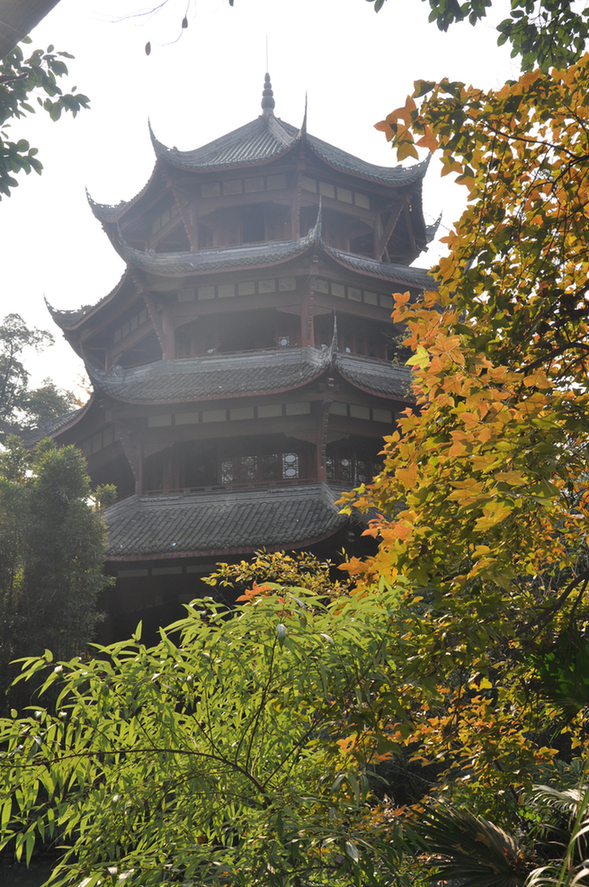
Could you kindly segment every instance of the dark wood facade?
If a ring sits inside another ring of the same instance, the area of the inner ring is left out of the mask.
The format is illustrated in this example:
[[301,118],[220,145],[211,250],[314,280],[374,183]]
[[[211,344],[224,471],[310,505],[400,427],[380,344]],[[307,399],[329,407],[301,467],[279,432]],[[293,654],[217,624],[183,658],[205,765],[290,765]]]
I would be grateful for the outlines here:
[[218,560],[247,555],[260,548],[279,549],[308,548],[331,555],[362,533],[335,506],[340,490],[368,481],[377,468],[382,438],[394,429],[396,415],[410,403],[408,374],[398,357],[398,335],[390,319],[393,291],[419,291],[428,285],[427,273],[408,265],[421,253],[430,235],[423,222],[421,195],[425,164],[387,169],[368,164],[288,124],[276,118],[270,80],[266,74],[261,117],[195,152],[166,148],[153,137],[157,162],[150,181],[133,200],[114,207],[90,203],[113,245],[126,262],[126,270],[117,287],[96,305],[73,312],[50,311],[72,348],[84,358],[95,392],[85,408],[57,423],[52,432],[61,443],[75,443],[85,453],[93,483],[116,483],[120,500],[105,513],[110,532],[108,567],[118,578],[108,608],[117,622],[117,634],[130,629],[139,615],[155,623],[175,604],[194,596],[197,578]]

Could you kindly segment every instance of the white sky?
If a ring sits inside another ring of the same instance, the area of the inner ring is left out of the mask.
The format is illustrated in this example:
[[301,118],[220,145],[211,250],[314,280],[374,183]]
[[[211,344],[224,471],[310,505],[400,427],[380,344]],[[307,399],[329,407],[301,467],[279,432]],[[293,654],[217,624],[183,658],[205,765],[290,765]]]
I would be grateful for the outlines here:
[[[124,18],[145,9],[141,0],[63,0],[32,33],[32,48],[53,45],[74,55],[66,82],[91,97],[91,109],[53,124],[44,112],[12,125],[11,138],[29,138],[45,167],[42,176],[25,176],[10,198],[0,201],[0,242],[2,246],[2,292],[0,296],[0,318],[10,312],[20,313],[28,324],[52,329],[59,342],[39,357],[28,356],[33,385],[50,375],[60,387],[74,388],[82,368],[45,311],[43,296],[55,307],[65,309],[96,302],[114,287],[124,268],[86,203],[85,187],[98,202],[113,203],[133,197],[145,184],[155,163],[147,127],[148,117],[160,142],[183,149],[195,148],[259,116],[266,61],[266,37],[277,116],[299,126],[308,92],[308,131],[366,160],[386,166],[397,162],[383,135],[372,126],[404,101],[416,78],[438,79],[444,76],[489,88],[518,75],[506,49],[496,48],[496,33],[491,24],[456,26],[446,35],[427,22],[429,4],[415,0],[388,0],[378,15],[365,0],[236,0],[232,9],[226,0],[171,0],[154,16]],[[439,181],[437,165],[431,164],[424,188],[424,209],[428,223],[443,211],[442,235],[461,211],[462,190],[447,179]],[[434,263],[439,247],[423,255],[416,264],[425,267]],[[189,28],[181,32],[180,24],[188,3]],[[149,58],[143,50],[148,39],[153,46]]]

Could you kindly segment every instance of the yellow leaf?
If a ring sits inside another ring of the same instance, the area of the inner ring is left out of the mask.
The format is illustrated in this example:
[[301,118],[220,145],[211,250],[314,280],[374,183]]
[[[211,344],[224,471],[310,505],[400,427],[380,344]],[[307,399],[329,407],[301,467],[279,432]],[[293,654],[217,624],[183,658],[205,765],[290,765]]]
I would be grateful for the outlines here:
[[429,356],[428,352],[422,345],[418,345],[415,354],[411,358],[406,361],[406,365],[411,366],[418,365],[421,369],[425,369],[429,363]]

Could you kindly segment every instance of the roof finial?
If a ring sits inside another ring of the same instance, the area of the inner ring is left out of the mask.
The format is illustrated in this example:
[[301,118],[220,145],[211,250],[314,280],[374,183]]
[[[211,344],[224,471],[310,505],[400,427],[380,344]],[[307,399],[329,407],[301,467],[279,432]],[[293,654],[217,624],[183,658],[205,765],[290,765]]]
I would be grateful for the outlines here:
[[265,73],[264,86],[261,105],[262,109],[262,115],[265,117],[273,116],[273,110],[275,106],[275,102],[269,73]]

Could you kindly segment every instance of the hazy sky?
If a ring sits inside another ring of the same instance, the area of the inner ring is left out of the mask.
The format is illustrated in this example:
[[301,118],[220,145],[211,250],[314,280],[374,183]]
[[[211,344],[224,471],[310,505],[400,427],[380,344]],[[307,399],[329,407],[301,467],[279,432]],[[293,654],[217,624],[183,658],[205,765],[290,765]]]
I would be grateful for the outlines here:
[[[518,73],[505,48],[499,50],[491,23],[472,28],[463,23],[444,35],[426,21],[430,5],[416,0],[388,0],[378,15],[366,0],[236,0],[232,9],[227,0],[170,0],[154,15],[141,16],[142,0],[62,0],[32,34],[34,48],[52,44],[73,54],[68,81],[90,97],[92,109],[53,124],[43,113],[12,125],[12,138],[28,138],[39,150],[44,174],[25,176],[10,198],[0,201],[0,240],[3,250],[1,313],[19,312],[30,325],[53,328],[42,297],[60,309],[95,303],[115,286],[124,267],[86,203],[85,188],[98,202],[113,203],[133,197],[146,183],[155,162],[146,124],[149,119],[160,142],[186,150],[197,147],[259,116],[266,61],[266,43],[278,117],[299,126],[308,94],[308,131],[366,160],[384,165],[397,163],[383,135],[372,125],[402,103],[416,78],[438,79],[444,76],[494,88]],[[448,180],[439,181],[437,167],[432,163],[425,182],[424,209],[428,223],[443,212],[442,235],[461,210],[462,190]],[[62,387],[74,387],[82,366],[62,340],[40,357],[28,359],[36,384],[48,374]],[[433,264],[439,247],[419,257],[418,266]],[[181,21],[188,7],[188,28],[181,31]],[[148,39],[153,47],[149,57],[144,50]]]

